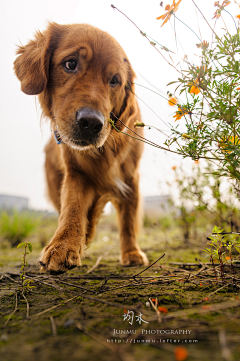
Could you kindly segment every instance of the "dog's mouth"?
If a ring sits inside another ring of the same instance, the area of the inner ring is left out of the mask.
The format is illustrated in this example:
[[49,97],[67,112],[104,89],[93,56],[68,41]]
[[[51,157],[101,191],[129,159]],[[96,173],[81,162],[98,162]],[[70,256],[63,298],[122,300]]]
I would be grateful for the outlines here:
[[59,136],[61,140],[61,143],[63,143],[69,146],[74,149],[83,150],[96,146],[95,143],[88,140],[76,138],[76,134],[73,134],[75,135],[69,137],[62,135],[61,136],[59,132]]
[[[108,135],[108,129],[104,115],[100,111],[87,107],[82,107],[76,112],[75,119],[74,123],[66,129],[61,129],[61,126],[57,126],[57,128],[54,132],[55,139],[58,144],[64,143],[75,149],[83,150],[91,147],[98,148],[102,146],[106,139]],[[63,125],[66,126],[66,123]]]

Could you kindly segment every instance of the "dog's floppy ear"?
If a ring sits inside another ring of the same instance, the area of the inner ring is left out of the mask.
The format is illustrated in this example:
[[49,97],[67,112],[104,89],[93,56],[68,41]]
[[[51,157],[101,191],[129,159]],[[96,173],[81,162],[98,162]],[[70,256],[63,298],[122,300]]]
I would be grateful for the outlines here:
[[[126,94],[119,114],[118,117],[126,126],[130,122],[130,118],[132,118],[138,110],[137,105],[135,98],[135,94],[134,81],[136,75],[131,66],[130,62],[126,59],[124,59],[127,69],[128,74],[126,86],[125,84],[125,90]],[[122,123],[120,126],[122,129],[124,126]]]
[[23,92],[29,95],[36,95],[41,93],[46,87],[48,80],[50,58],[54,48],[54,34],[56,33],[55,28],[58,25],[54,23],[50,23],[46,31],[42,33],[38,31],[35,36],[35,39],[30,41],[26,46],[19,46],[17,51],[17,55],[20,55],[16,59],[14,63],[14,70],[16,75],[21,82],[21,88]]

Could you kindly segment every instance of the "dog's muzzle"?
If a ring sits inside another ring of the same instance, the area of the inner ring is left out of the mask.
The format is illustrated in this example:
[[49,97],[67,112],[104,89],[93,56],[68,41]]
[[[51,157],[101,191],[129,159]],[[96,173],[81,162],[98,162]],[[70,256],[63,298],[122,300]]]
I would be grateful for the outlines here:
[[79,140],[86,141],[92,143],[92,142],[98,135],[102,129],[104,124],[104,117],[102,113],[98,111],[91,108],[85,107],[77,111],[76,116],[76,121],[78,129],[78,134]]

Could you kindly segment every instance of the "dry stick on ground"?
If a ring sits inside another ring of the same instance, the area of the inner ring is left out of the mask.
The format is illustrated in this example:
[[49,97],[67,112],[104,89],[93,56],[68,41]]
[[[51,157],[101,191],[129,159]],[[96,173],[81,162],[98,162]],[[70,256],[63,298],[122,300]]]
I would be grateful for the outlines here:
[[[190,263],[174,262],[170,262],[169,265],[176,266],[180,266],[184,268],[185,267],[201,267],[201,264],[199,263]],[[213,264],[209,262],[205,263],[202,263],[207,266],[211,266]],[[234,267],[239,268],[240,268],[240,265],[238,264],[233,264]],[[220,266],[220,263],[214,263],[215,266]],[[224,266],[229,266],[230,268],[230,265],[226,264],[224,264]]]
[[[33,319],[31,318],[35,318],[44,314],[54,309],[63,305],[63,302],[60,303],[60,304],[53,306],[47,309],[36,314],[30,316],[32,317],[29,318]],[[78,297],[80,296],[77,296],[79,295],[75,296],[65,301],[64,300],[64,304],[65,304]]]
[[[110,288],[109,289],[105,291],[101,291],[99,292],[100,294],[108,292],[111,292],[112,290],[121,289],[119,288],[134,287],[140,287],[146,285],[151,285],[154,283],[150,281],[151,282],[146,282],[142,283],[132,284],[132,283],[121,286]],[[155,281],[158,282],[160,281]]]
[[190,278],[195,277],[199,274],[204,270],[207,268],[204,264],[202,267],[197,273],[190,275],[189,279],[192,279]]
[[158,301],[156,297],[155,301],[155,305],[153,302],[151,298],[149,298],[149,300],[153,308],[156,312],[159,324],[160,323],[162,322],[161,314],[157,306],[158,305]]
[[108,343],[103,337],[91,331],[86,330],[83,325],[79,322],[76,322],[75,324],[78,329],[82,331],[87,335],[95,340],[101,344],[106,347],[110,350],[122,361],[134,361],[134,360],[131,355],[124,351],[123,349],[116,346],[112,343]]
[[[88,296],[84,294],[78,294],[72,298],[65,301],[64,300],[59,304],[49,308],[43,311],[33,315],[31,315],[30,319],[37,317],[58,307],[63,305],[63,304],[67,303],[72,300],[78,297],[80,297],[88,299],[92,301],[109,305],[117,308],[124,309],[128,309],[134,311],[139,311],[139,309],[138,307],[134,307],[130,305],[127,305],[115,303],[97,298],[96,297]],[[70,291],[72,293],[77,291]]]
[[227,345],[226,333],[224,329],[221,329],[219,332],[219,344],[221,348],[221,354],[223,359],[229,361],[233,360],[232,359],[232,355],[230,350]]
[[22,290],[22,295],[26,303],[27,307],[27,313],[26,317],[28,320],[29,316],[29,304],[27,299],[25,295],[24,296],[24,292]]
[[3,327],[6,327],[12,316],[17,310],[17,290],[15,294],[16,298],[15,309],[14,310],[9,316],[6,321]]
[[[211,312],[216,312],[220,310],[231,308],[239,307],[240,305],[240,300],[236,300],[232,301],[228,301],[216,304],[202,306],[200,307],[192,308],[184,310],[174,312],[170,312],[162,317],[163,321],[169,319],[173,318],[180,317],[188,316],[192,314],[201,314]],[[155,318],[148,320],[151,321],[156,320],[156,316]]]
[[56,324],[54,320],[53,316],[48,317],[50,318],[52,333],[52,334],[55,338],[57,335],[57,331]]
[[134,279],[139,276],[139,275],[143,273],[148,269],[150,268],[155,264],[161,259],[165,256],[165,253],[154,262],[142,271],[137,274],[136,274],[130,277],[133,278],[134,278]]
[[13,282],[16,283],[20,283],[20,281],[17,281],[12,278],[6,274],[3,274],[3,276],[9,279]]
[[213,292],[208,295],[207,298],[210,298],[211,296],[219,291],[224,288],[230,285],[232,285],[232,283],[227,283],[229,284],[226,284],[220,288],[219,288]]
[[94,265],[84,274],[86,275],[93,271],[96,267],[97,268],[102,258],[106,256],[110,253],[111,249],[108,249],[106,252],[98,257],[96,262],[95,265]]
[[25,278],[26,277],[34,281],[34,282],[43,284],[47,286],[52,287],[58,290],[63,291],[65,290],[61,287],[50,284],[39,280],[38,278],[36,279],[25,274]]
[[[74,287],[82,289],[89,292],[95,293],[97,291],[89,289],[82,286],[81,286],[74,284],[63,281],[61,279],[57,279],[57,278],[52,279],[49,277],[44,277],[46,278],[50,280],[50,281],[53,280],[56,282],[62,283],[70,286],[74,286]],[[63,288],[62,290],[64,290]]]

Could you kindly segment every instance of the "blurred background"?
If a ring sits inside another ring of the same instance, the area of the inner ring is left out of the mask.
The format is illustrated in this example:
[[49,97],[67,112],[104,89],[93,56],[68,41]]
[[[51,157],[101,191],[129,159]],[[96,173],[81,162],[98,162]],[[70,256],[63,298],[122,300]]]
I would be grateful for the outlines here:
[[[44,156],[43,149],[50,135],[49,124],[41,119],[41,110],[39,106],[37,97],[25,95],[20,89],[20,83],[13,73],[13,65],[17,45],[25,44],[32,38],[37,30],[43,31],[46,27],[48,21],[54,21],[61,24],[76,23],[88,23],[108,32],[118,41],[125,51],[137,75],[136,84],[136,90],[144,122],[157,127],[168,135],[170,131],[169,124],[173,124],[174,109],[168,105],[167,100],[141,86],[147,87],[167,97],[167,90],[173,91],[174,87],[167,87],[168,83],[178,79],[178,74],[150,44],[139,32],[129,20],[111,7],[111,2],[123,12],[144,32],[164,46],[178,53],[180,57],[173,57],[176,65],[184,55],[197,62],[201,52],[196,46],[200,41],[192,31],[179,21],[175,23],[176,34],[181,44],[177,49],[173,29],[173,19],[161,28],[162,21],[155,18],[165,13],[164,7],[169,3],[156,0],[147,1],[139,0],[87,0],[41,0],[1,0],[0,5],[1,54],[0,61],[1,76],[0,101],[0,194],[3,199],[7,195],[24,197],[28,207],[37,210],[44,210],[53,211],[53,207],[48,201],[45,193]],[[191,170],[193,161],[188,159],[184,160],[168,152],[145,145],[145,150],[141,165],[141,188],[143,196],[169,196],[169,185],[174,177],[173,167],[182,163],[183,170],[187,173]],[[211,31],[199,14],[191,0],[182,0],[176,15],[179,19],[185,19],[187,14],[188,25],[193,29],[202,40],[211,41]],[[209,22],[213,24],[214,1],[204,0],[196,0],[196,4],[200,7]],[[163,146],[166,136],[153,129],[146,129],[145,137]],[[227,8],[234,16],[240,13],[238,4],[232,3]],[[225,12],[224,19],[230,31],[234,26],[232,19]],[[216,26],[216,31],[220,35],[223,22],[219,19]],[[168,59],[168,53],[163,51],[164,56]]]

